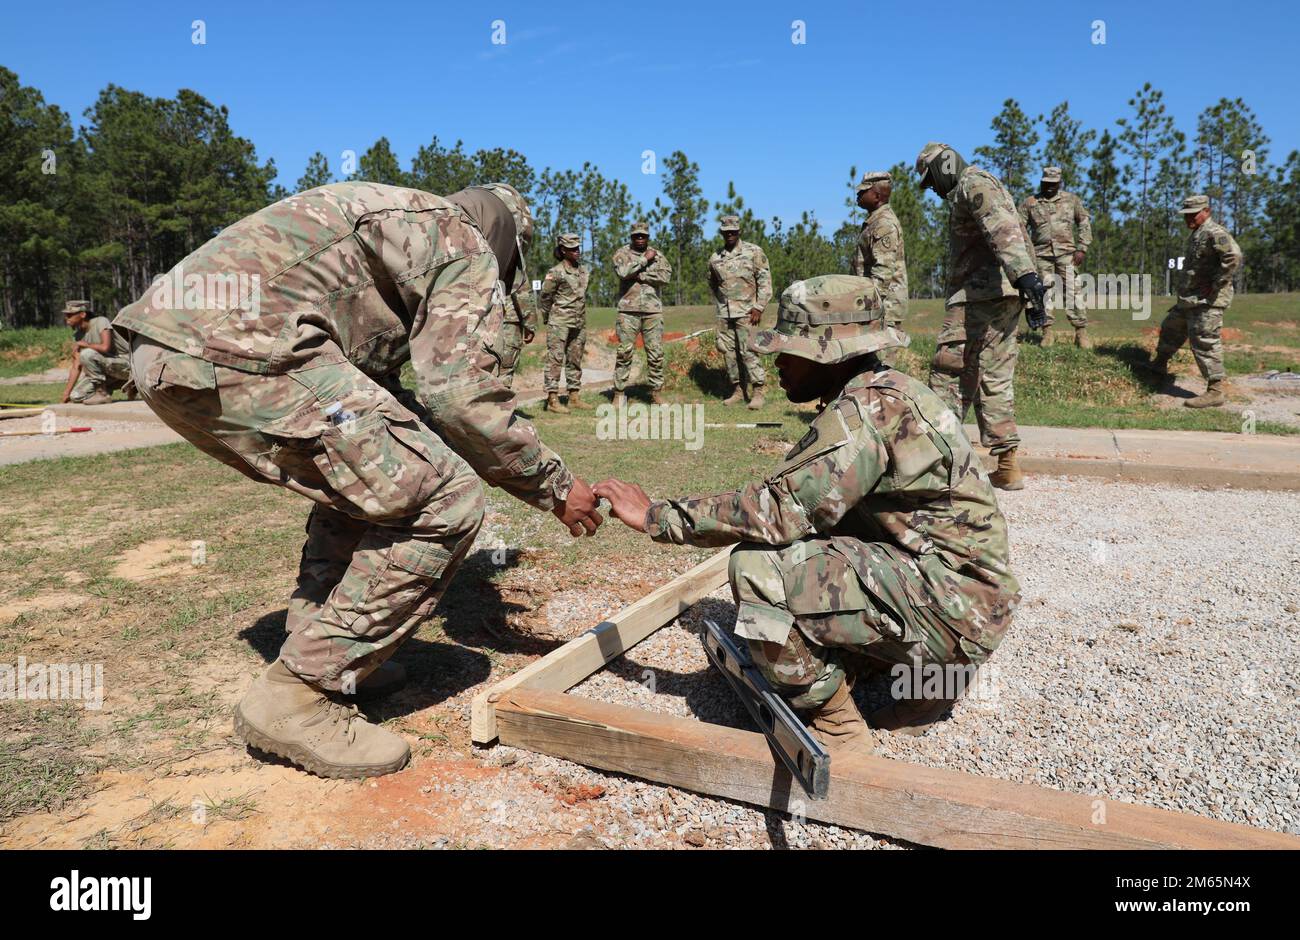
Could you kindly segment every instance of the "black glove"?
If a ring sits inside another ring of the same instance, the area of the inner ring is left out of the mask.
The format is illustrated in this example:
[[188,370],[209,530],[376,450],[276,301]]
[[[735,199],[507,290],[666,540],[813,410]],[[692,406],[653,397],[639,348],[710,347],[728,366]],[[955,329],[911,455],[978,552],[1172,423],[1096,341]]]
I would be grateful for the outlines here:
[[1046,287],[1037,272],[1030,272],[1017,279],[1015,285],[1022,299],[1026,305],[1026,316],[1029,327],[1033,330],[1043,329],[1047,322],[1045,303]]

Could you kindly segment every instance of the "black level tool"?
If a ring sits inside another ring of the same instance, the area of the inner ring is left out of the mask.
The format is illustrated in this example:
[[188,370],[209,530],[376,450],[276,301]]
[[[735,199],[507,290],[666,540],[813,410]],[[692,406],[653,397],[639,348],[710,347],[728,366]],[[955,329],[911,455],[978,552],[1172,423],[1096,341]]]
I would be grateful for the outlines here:
[[728,681],[766,737],[773,750],[812,800],[825,798],[829,790],[831,757],[755,667],[747,649],[739,646],[730,635],[711,621],[704,620],[703,644],[709,659]]

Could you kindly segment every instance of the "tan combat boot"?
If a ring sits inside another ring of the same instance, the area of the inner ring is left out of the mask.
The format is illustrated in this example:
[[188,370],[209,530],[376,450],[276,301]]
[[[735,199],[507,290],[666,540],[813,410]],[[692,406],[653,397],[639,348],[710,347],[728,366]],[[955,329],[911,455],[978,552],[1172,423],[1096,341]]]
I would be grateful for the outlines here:
[[546,404],[546,410],[561,414],[565,414],[569,413],[569,408],[564,405],[560,402],[558,393],[554,392],[549,392]]
[[651,391],[650,399],[652,404],[659,405],[664,404],[664,400],[658,388]]
[[1043,328],[1040,341],[1040,346],[1045,348],[1049,347],[1053,344],[1054,340],[1053,332],[1051,326],[1047,326]]
[[852,698],[850,683],[846,678],[827,702],[808,716],[811,734],[831,752],[847,748],[870,754],[874,749],[874,737]]
[[88,405],[100,405],[112,402],[112,396],[104,388],[96,388],[92,393],[81,402],[81,404]]
[[568,397],[568,408],[572,410],[592,410],[593,406],[581,399],[580,391],[571,391]]
[[740,384],[736,384],[730,396],[723,400],[722,403],[725,406],[735,405],[741,403],[744,399],[743,389]]
[[620,391],[616,391],[613,396],[612,403],[615,408],[616,409],[626,406],[626,397],[624,392]]
[[339,703],[292,673],[278,658],[254,683],[234,711],[234,730],[248,744],[260,750],[286,759],[309,772],[328,778],[360,778],[394,773],[406,765],[410,755],[409,747],[401,737],[361,718],[355,706]]
[[764,386],[753,386],[751,390],[751,398],[747,406],[748,410],[759,410],[765,405]]
[[913,736],[923,735],[958,699],[899,699],[873,712],[870,717],[870,727],[876,729]]
[[1075,345],[1081,349],[1093,349],[1093,344],[1087,333],[1086,327],[1077,327],[1075,330]]
[[1226,403],[1226,397],[1222,389],[1222,379],[1217,379],[1208,380],[1206,391],[1198,397],[1184,401],[1185,407],[1194,408],[1220,407]]
[[1151,361],[1140,367],[1146,372],[1158,379],[1166,379],[1169,375],[1168,369],[1169,357],[1153,354]]
[[994,487],[1009,490],[1019,490],[1024,488],[1024,478],[1018,464],[1017,448],[1013,448],[998,455],[998,466],[990,476],[990,482]]

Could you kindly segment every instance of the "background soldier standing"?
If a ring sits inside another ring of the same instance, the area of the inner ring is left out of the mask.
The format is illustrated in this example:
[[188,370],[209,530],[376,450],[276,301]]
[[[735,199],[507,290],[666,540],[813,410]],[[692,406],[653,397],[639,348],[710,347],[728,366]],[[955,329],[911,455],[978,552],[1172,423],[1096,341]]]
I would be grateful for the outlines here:
[[[539,304],[542,319],[547,327],[547,359],[545,373],[545,390],[547,394],[547,409],[565,414],[572,408],[583,410],[592,407],[580,399],[582,364],[586,341],[586,295],[590,272],[580,264],[580,240],[577,234],[567,233],[559,235],[554,253],[559,262],[547,272],[541,290]],[[565,370],[568,392],[568,408],[559,402],[561,368]]]
[[[360,777],[396,772],[410,756],[402,737],[363,719],[342,695],[393,689],[404,674],[389,658],[432,612],[480,528],[485,504],[480,477],[541,510],[551,510],[572,535],[592,534],[601,521],[591,492],[539,438],[532,424],[514,415],[515,398],[494,374],[497,361],[483,341],[499,298],[521,287],[532,222],[525,200],[506,183],[468,188],[445,198],[411,189],[358,182],[327,185],[288,197],[232,225],[180,262],[187,277],[217,273],[255,278],[256,303],[244,297],[239,306],[168,307],[153,289],[121,312],[114,326],[132,338],[131,369],[142,396],[158,417],[201,450],[252,479],[290,489],[314,501],[280,654],[235,708],[235,729],[247,743],[326,777]],[[408,359],[416,376],[415,396],[401,388],[397,374]]]
[[125,383],[133,393],[135,387],[130,385],[129,346],[125,338],[115,333],[108,317],[90,317],[90,301],[75,300],[66,302],[63,312],[66,324],[74,331],[74,352],[61,402],[73,402],[91,405],[111,403],[112,388]]
[[1226,228],[1211,218],[1208,196],[1197,194],[1186,198],[1181,212],[1191,232],[1184,250],[1185,261],[1179,284],[1176,304],[1162,321],[1156,352],[1150,368],[1159,375],[1167,375],[1168,362],[1185,341],[1189,341],[1197,366],[1208,384],[1205,393],[1184,403],[1188,408],[1220,407],[1227,401],[1221,386],[1225,378],[1221,338],[1221,331],[1224,315],[1234,296],[1233,278],[1243,259],[1241,249]]
[[509,295],[504,306],[502,323],[498,336],[497,344],[500,354],[499,377],[507,388],[512,388],[514,375],[524,346],[532,342],[535,335],[534,301],[528,284],[524,284],[519,290]]
[[758,325],[763,311],[772,296],[770,267],[765,254],[759,246],[741,240],[739,216],[729,215],[720,218],[720,231],[725,245],[709,258],[709,285],[716,304],[716,347],[723,355],[732,389],[731,395],[723,401],[724,405],[738,404],[744,399],[741,366],[752,390],[748,409],[757,410],[763,406],[766,376],[759,358],[749,347],[750,327]]
[[[907,310],[908,298],[908,283],[903,236],[898,218],[888,203],[893,188],[890,173],[883,171],[865,172],[857,188],[857,204],[870,214],[864,223],[851,266],[851,274],[870,278],[876,285],[882,299],[885,323],[892,329],[899,330]],[[880,359],[891,368],[896,364],[899,346],[880,351]]]
[[1080,348],[1088,349],[1093,347],[1086,331],[1087,314],[1076,286],[1076,271],[1083,263],[1092,235],[1089,213],[1078,195],[1061,190],[1062,173],[1058,166],[1044,167],[1038,193],[1025,199],[1019,207],[1019,213],[1032,242],[1039,274],[1048,290],[1047,319],[1041,335],[1041,345],[1050,346],[1053,339],[1052,330],[1056,292],[1053,288],[1059,281],[1061,298],[1068,317],[1075,330],[1075,343]]
[[650,385],[652,403],[662,403],[660,392],[664,381],[663,358],[663,305],[658,291],[670,282],[672,271],[668,261],[649,244],[648,224],[638,220],[632,227],[629,246],[620,247],[613,256],[613,265],[620,280],[616,330],[619,342],[614,375],[614,402],[616,406],[624,400],[624,391],[629,376],[637,334],[642,335],[647,359],[647,377]]
[[[605,480],[593,488],[622,522],[660,542],[714,547],[740,543],[730,558],[730,579],[737,606],[736,635],[748,641],[755,663],[793,708],[807,711],[816,735],[831,747],[870,746],[871,737],[850,695],[856,655],[891,666],[981,665],[999,644],[1009,625],[1020,587],[1010,570],[1006,524],[977,457],[948,406],[928,389],[905,374],[882,366],[877,351],[901,345],[903,338],[884,325],[872,281],[833,274],[797,282],[782,294],[776,330],[757,333],[752,346],[759,353],[775,353],[781,384],[792,402],[820,401],[821,408],[807,433],[767,478],[722,495],[652,501],[638,485]],[[942,714],[965,688],[920,689],[871,715],[873,727],[915,733]]]
[[[983,169],[968,165],[960,154],[944,143],[930,142],[919,153],[915,166],[922,188],[930,188],[950,204],[947,317],[939,334],[929,384],[963,420],[969,407],[974,404],[983,444],[998,458],[998,467],[989,478],[995,487],[1020,490],[1024,485],[1016,454],[1020,441],[1014,415],[1014,373],[1017,356],[1017,327],[1024,296],[1029,300],[1031,329],[1041,327],[1044,320],[1044,288],[1029,250],[1029,241],[1010,194],[996,178]],[[956,361],[961,361],[960,382],[951,381]],[[963,338],[953,342],[959,330]]]

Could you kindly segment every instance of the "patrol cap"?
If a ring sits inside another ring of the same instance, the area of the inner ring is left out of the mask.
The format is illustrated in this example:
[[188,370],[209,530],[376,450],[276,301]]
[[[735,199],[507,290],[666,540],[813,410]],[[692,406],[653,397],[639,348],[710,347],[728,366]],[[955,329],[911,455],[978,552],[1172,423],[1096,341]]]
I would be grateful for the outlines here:
[[66,301],[62,313],[66,316],[73,313],[82,312],[90,313],[91,309],[90,301],[81,299]]
[[1209,197],[1204,194],[1196,194],[1187,197],[1184,201],[1183,206],[1180,212],[1185,215],[1194,215],[1210,207]]
[[918,177],[924,177],[930,165],[937,156],[945,150],[951,148],[946,143],[932,141],[926,144],[918,154],[915,164],[915,171]]
[[1041,182],[1053,182],[1060,183],[1062,179],[1062,175],[1060,167],[1056,166],[1047,166],[1042,170]]
[[856,192],[860,193],[870,188],[880,182],[892,183],[892,178],[889,172],[885,171],[869,171],[864,173],[860,182],[856,187]]
[[761,354],[782,352],[825,364],[831,364],[889,347],[908,345],[906,336],[885,325],[878,289],[869,278],[838,274],[820,276],[794,282],[781,295],[775,329],[756,332],[750,342],[750,349]]
[[740,231],[740,220],[738,216],[734,215],[721,216],[719,227],[719,232]]
[[566,249],[580,248],[580,239],[578,235],[574,233],[562,233],[557,238],[557,246]]
[[638,220],[633,223],[630,234],[632,235],[643,234],[649,236],[649,231],[647,222],[643,220]]

